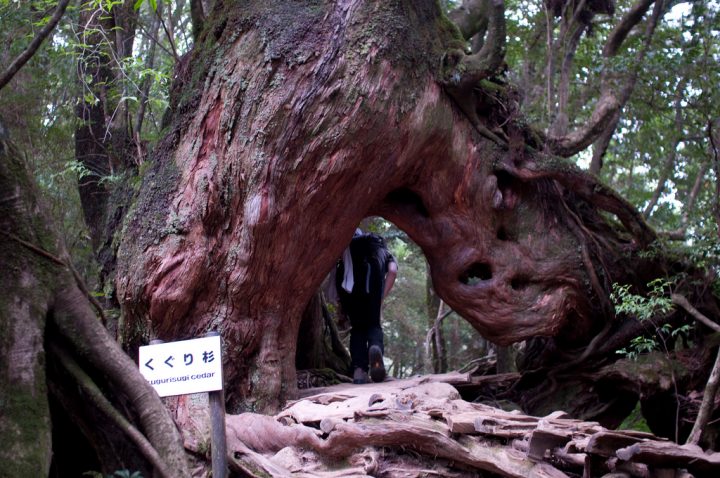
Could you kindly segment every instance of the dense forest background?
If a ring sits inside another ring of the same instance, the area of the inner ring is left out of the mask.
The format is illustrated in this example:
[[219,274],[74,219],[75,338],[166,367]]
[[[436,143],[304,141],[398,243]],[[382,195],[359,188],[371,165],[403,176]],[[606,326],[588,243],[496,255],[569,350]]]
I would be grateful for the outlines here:
[[[507,1],[507,80],[516,84],[523,97],[517,99],[523,113],[532,122],[547,129],[580,122],[590,114],[604,69],[624,81],[634,81],[634,88],[624,104],[615,133],[602,144],[584,150],[573,157],[578,165],[593,171],[635,205],[661,234],[661,247],[689,254],[700,267],[714,265],[718,254],[716,166],[720,72],[718,57],[718,2],[673,2],[666,5],[650,45],[644,45],[643,35],[637,33],[620,53],[609,59],[600,54],[613,23],[603,15],[574,24],[565,17],[553,18],[541,2]],[[124,182],[132,175],[131,185],[139,186],[148,155],[163,132],[163,120],[175,66],[193,46],[191,2],[187,1],[121,1],[100,0],[71,5],[50,38],[2,91],[0,106],[5,127],[26,156],[82,276],[96,289],[101,286],[91,238],[84,219],[77,183],[94,183],[103,188]],[[395,290],[386,302],[385,321],[391,374],[400,377],[436,370],[457,369],[493,350],[466,322],[451,312],[443,322],[446,363],[434,363],[426,356],[436,341],[428,333],[435,322],[439,304],[432,291],[422,251],[391,224],[377,219],[370,228],[385,235],[402,266]],[[120,123],[127,132],[131,144],[126,145],[132,167],[84,161],[76,155],[75,131],[82,125],[82,108],[101,104],[106,122],[105,138],[112,136]],[[8,46],[0,55],[0,63],[6,65],[25,49],[38,30],[48,22],[57,1],[3,1],[0,5],[1,41]],[[118,48],[123,26],[115,24],[111,9],[122,10],[132,28],[131,52]],[[571,62],[568,72],[564,66],[548,76],[549,62]],[[574,52],[565,43],[570,34],[578,35]],[[564,104],[557,103],[559,84],[566,88]],[[615,4],[616,15],[630,6],[630,1]],[[94,77],[98,63],[105,69],[104,78]],[[447,12],[459,6],[457,2],[446,2]],[[639,52],[645,53],[641,64],[636,61]]]
[[[647,388],[617,394],[632,406],[615,408],[605,417],[613,426],[633,426],[679,440],[688,435],[700,405],[718,341],[713,327],[693,319],[716,320],[720,283],[716,278],[720,246],[720,6],[717,1],[505,1],[505,54],[492,81],[485,81],[472,113],[461,105],[473,90],[444,86],[482,138],[516,147],[517,137],[502,135],[507,124],[530,124],[539,137],[521,140],[541,145],[607,184],[639,212],[637,223],[647,222],[658,236],[634,258],[661,266],[636,277],[654,277],[648,284],[609,283],[609,273],[586,287],[593,299],[602,302],[601,288],[611,289],[610,304],[592,304],[606,313],[597,323],[615,316],[639,325],[609,354],[625,362],[614,370],[605,356],[595,363],[607,367],[582,378],[587,383],[608,381],[608,391],[646,377]],[[0,27],[2,78],[11,78],[0,91],[0,140],[11,139],[24,158],[77,270],[113,339],[130,350],[139,344],[124,322],[113,276],[118,246],[127,227],[128,198],[136,198],[155,180],[153,159],[168,154],[173,122],[188,117],[188,84],[202,85],[205,51],[192,51],[196,43],[208,48],[210,35],[225,28],[209,22],[214,2],[210,0],[154,0],[22,1],[0,0]],[[384,236],[400,265],[398,280],[383,309],[388,372],[398,378],[463,369],[483,374],[533,370],[534,351],[555,366],[561,361],[576,365],[597,349],[598,344],[560,342],[527,340],[507,346],[492,344],[437,296],[424,252],[398,226],[374,214],[359,225]],[[481,51],[494,34],[487,15],[474,17],[471,12],[492,10],[493,0],[440,1],[467,40],[466,53]],[[48,38],[14,75],[6,69],[22,54],[61,8],[68,8]],[[325,305],[344,338],[347,328],[327,287],[323,290]],[[547,399],[532,392],[541,380],[553,380],[549,395],[559,388],[555,375],[528,378],[525,398]],[[587,233],[590,250],[615,249],[597,228]],[[575,389],[567,388],[567,395],[536,407],[569,407]],[[512,174],[498,174],[494,189],[506,192]],[[485,130],[473,115],[488,115],[500,122]],[[659,363],[663,357],[674,364],[648,373],[640,367]],[[464,281],[482,280],[490,272],[479,267]],[[358,56],[373,53],[374,42],[358,44]],[[185,226],[179,218],[165,235],[182,234]],[[533,277],[513,281],[511,289],[524,290]],[[633,253],[639,237],[620,233]],[[674,417],[647,424],[648,416],[660,417],[672,409]],[[588,210],[582,205],[566,213],[576,218]],[[618,225],[607,208],[599,217]],[[452,64],[450,54],[437,59],[441,65]],[[705,437],[709,446],[717,447],[715,434]],[[240,367],[236,375],[245,379],[252,373]],[[607,411],[586,410],[593,419]],[[585,263],[604,261],[599,252]],[[500,195],[498,206],[514,198]],[[506,240],[502,227],[494,239]]]

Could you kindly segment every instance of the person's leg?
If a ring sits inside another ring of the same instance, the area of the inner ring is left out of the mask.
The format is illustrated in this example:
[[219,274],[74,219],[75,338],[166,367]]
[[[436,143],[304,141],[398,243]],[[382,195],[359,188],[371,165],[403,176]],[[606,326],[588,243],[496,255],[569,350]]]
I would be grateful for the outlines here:
[[367,372],[368,368],[368,329],[361,324],[359,325],[353,325],[350,336],[350,351],[352,366],[353,370],[360,368]]
[[368,350],[369,368],[369,375],[373,382],[383,382],[386,376],[386,371],[384,366],[383,353],[379,345],[371,345]]
[[367,376],[368,362],[367,327],[365,323],[365,315],[363,309],[363,301],[359,301],[356,294],[349,294],[343,290],[339,290],[339,297],[344,314],[349,319],[351,327],[350,334],[350,343],[351,367],[349,373],[353,378],[353,383],[366,383],[368,380]]
[[368,318],[367,328],[369,371],[370,376],[374,382],[381,382],[385,379],[386,373],[383,362],[384,346],[383,333],[381,325],[381,317],[382,295],[384,284],[382,270],[379,263],[371,260],[371,278],[370,293],[367,304]]
[[379,347],[380,351],[384,354],[384,344],[383,331],[381,326],[379,322],[377,324],[372,326],[368,327],[367,332],[367,344],[368,348],[371,346],[375,345]]

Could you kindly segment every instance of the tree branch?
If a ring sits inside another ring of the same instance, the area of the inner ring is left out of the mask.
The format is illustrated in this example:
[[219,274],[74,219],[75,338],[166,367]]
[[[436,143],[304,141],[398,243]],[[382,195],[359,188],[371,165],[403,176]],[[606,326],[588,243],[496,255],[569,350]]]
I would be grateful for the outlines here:
[[683,120],[682,109],[682,101],[684,98],[683,92],[685,88],[686,80],[684,77],[677,86],[676,91],[674,105],[675,112],[674,127],[675,138],[666,158],[653,195],[643,212],[644,218],[649,218],[657,204],[660,198],[668,180],[673,171],[677,154],[677,147],[681,140],[682,134],[682,124]]
[[489,0],[487,37],[480,51],[475,54],[461,56],[459,60],[450,73],[446,82],[448,86],[462,91],[474,87],[478,82],[495,74],[500,68],[505,57],[506,35],[504,0]]
[[23,246],[32,251],[50,260],[56,264],[63,266],[66,266],[66,263],[59,258],[52,254],[39,247],[32,244],[18,237],[11,233],[7,232],[3,230],[0,230],[0,234],[2,234],[14,240]]
[[584,198],[599,208],[615,215],[631,235],[643,246],[647,245],[656,239],[656,233],[647,223],[642,215],[626,200],[611,188],[605,185],[596,177],[585,172],[573,164],[558,158],[544,155],[536,151],[534,161],[530,161],[520,167],[504,162],[497,165],[498,169],[503,170],[523,180],[546,178],[554,179],[579,196]]
[[37,51],[42,43],[50,34],[59,22],[71,0],[61,0],[49,22],[39,31],[25,50],[19,55],[13,61],[0,75],[0,89],[2,89]]
[[[579,10],[573,18],[573,22],[568,28],[576,27],[570,36],[569,41],[565,42],[563,59],[561,64],[560,77],[560,83],[557,88],[558,94],[556,115],[550,130],[553,135],[559,136],[567,133],[568,123],[568,115],[567,111],[568,107],[570,93],[571,71],[576,51],[578,47],[583,34],[587,27],[585,23],[578,21],[577,16]],[[582,1],[580,9],[585,4]]]
[[702,437],[702,432],[706,427],[710,418],[718,388],[720,384],[720,349],[719,349],[709,378],[705,388],[700,408],[695,422],[686,443],[698,445]]
[[626,14],[611,32],[603,49],[603,56],[607,58],[616,55],[620,47],[623,43],[632,29],[639,23],[655,0],[639,0]]
[[713,321],[693,307],[685,297],[679,294],[674,293],[670,295],[673,303],[681,307],[693,317],[694,319],[712,329],[716,332],[720,332],[720,325]]
[[620,117],[620,110],[618,109],[608,123],[603,131],[593,144],[593,154],[589,169],[590,174],[599,175],[601,168],[602,170],[603,160],[613,136],[615,129]]
[[171,32],[168,28],[166,24],[159,11],[155,9],[155,14],[160,20],[161,25],[165,33],[172,50],[172,55],[175,62],[179,62],[180,58],[178,54],[173,36]]
[[[702,402],[695,422],[686,442],[688,444],[698,445],[702,437],[702,433],[708,423],[714,403],[720,381],[720,350],[718,350],[717,356],[705,389]],[[720,332],[720,325],[719,325],[693,307],[684,296],[677,294],[671,294],[671,300],[689,313],[696,320],[712,329],[716,332]]]
[[464,38],[468,40],[476,35],[483,35],[487,29],[488,23],[488,17],[486,13],[488,10],[488,0],[463,0],[462,5],[449,13],[448,16],[458,27]]
[[[139,146],[141,133],[148,101],[150,88],[151,88],[153,79],[151,75],[147,75],[144,79],[141,87],[140,96],[140,102],[136,116],[135,127],[136,140]],[[153,16],[152,30],[152,34],[148,36],[149,45],[146,62],[146,69],[151,70],[154,68],[157,47],[158,43],[157,39],[160,26],[160,15]],[[158,9],[162,9],[162,2],[158,5]],[[138,162],[142,161],[143,157],[138,157]]]
[[602,95],[598,101],[592,114],[587,123],[583,127],[563,136],[548,136],[548,144],[550,151],[554,154],[564,157],[569,157],[583,150],[592,144],[612,122],[621,105],[619,101],[611,91],[607,90]]
[[556,59],[556,49],[554,46],[554,18],[548,2],[544,2],[546,51],[547,59],[545,69],[546,104],[547,114],[550,115],[553,110],[555,94],[554,75]]
[[[444,319],[454,312],[451,308],[444,312],[445,303],[441,298],[438,308],[436,318],[433,325],[428,331],[426,336],[425,347],[427,357],[431,358],[433,369],[435,373],[445,373],[447,370],[447,359],[442,328],[442,323]],[[435,347],[436,357],[431,357],[433,351],[431,346],[434,342]]]
[[[660,17],[663,10],[663,1],[659,0],[646,27],[644,44],[635,55],[635,68],[630,74],[625,84],[619,91],[619,95],[614,92],[604,78],[602,80],[601,95],[589,120],[583,127],[563,137],[548,137],[552,153],[565,157],[569,157],[583,150],[599,138],[610,136],[615,129],[619,120],[621,108],[627,103],[636,83],[638,71],[642,63]],[[626,17],[619,23],[623,25],[622,30],[633,27],[641,20],[643,15],[638,16]],[[618,42],[616,47],[610,50],[614,55],[627,34],[618,33],[613,41]],[[602,157],[605,151],[597,151],[593,154]],[[592,166],[599,170],[596,160]],[[606,148],[609,141],[604,144]]]

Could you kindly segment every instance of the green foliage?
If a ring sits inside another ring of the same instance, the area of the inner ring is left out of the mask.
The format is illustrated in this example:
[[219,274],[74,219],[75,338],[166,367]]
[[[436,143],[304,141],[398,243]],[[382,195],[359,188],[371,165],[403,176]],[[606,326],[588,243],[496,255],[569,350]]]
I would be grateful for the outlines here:
[[652,432],[642,414],[640,403],[638,403],[631,413],[625,418],[618,428],[620,430],[634,430],[648,433]]
[[[149,3],[150,7],[153,11],[157,11],[157,0],[147,0],[147,3]],[[146,4],[145,0],[136,0],[134,4],[134,8],[135,10],[139,10],[144,2]]]
[[95,471],[87,471],[83,473],[83,476],[88,476],[92,478],[143,478],[143,475],[138,471],[131,471],[127,469],[123,469],[117,470],[112,474],[104,475],[102,473]]
[[[26,161],[34,174],[53,217],[57,218],[60,229],[81,274],[88,279],[96,274],[96,267],[78,195],[78,180],[92,178],[92,172],[75,157],[74,133],[79,124],[77,109],[79,105],[97,106],[102,98],[106,116],[114,119],[127,118],[133,135],[137,132],[135,122],[144,86],[149,85],[145,117],[138,147],[128,148],[132,151],[153,149],[151,144],[161,136],[161,118],[167,107],[169,87],[175,62],[169,38],[161,28],[157,34],[152,28],[158,15],[162,15],[167,23],[172,15],[174,37],[172,43],[180,56],[191,46],[189,3],[145,1],[137,3],[137,27],[131,53],[124,57],[117,54],[116,31],[107,31],[99,27],[89,27],[87,22],[79,22],[81,15],[91,9],[93,18],[109,18],[110,13],[127,5],[124,0],[92,0],[78,5],[72,4],[51,36],[0,93],[0,116],[12,139],[26,155]],[[2,0],[0,4],[0,41],[5,47],[0,53],[0,64],[7,65],[25,49],[39,28],[48,21],[57,5],[57,0],[10,1]],[[100,184],[111,186],[125,179],[109,164],[105,171],[96,171]],[[112,73],[110,82],[96,82],[86,63],[99,62]],[[154,64],[148,64],[148,56],[156,40]]]
[[[657,205],[648,211],[650,224],[659,230],[687,229],[693,245],[700,241],[717,242],[716,226],[712,220],[715,173],[709,166],[712,152],[707,126],[709,120],[717,117],[717,106],[720,100],[720,4],[713,2],[669,3],[641,65],[636,57],[643,44],[644,22],[639,25],[638,34],[631,34],[616,55],[609,58],[601,54],[611,30],[635,3],[629,0],[615,2],[615,16],[597,15],[591,20],[591,29],[582,36],[572,62],[568,114],[569,130],[581,127],[589,118],[598,97],[603,72],[617,83],[617,92],[636,71],[638,76],[633,93],[623,109],[620,122],[604,157],[600,177],[642,211],[646,209],[658,188],[660,192]],[[508,78],[521,90],[520,106],[526,119],[539,129],[546,129],[552,124],[555,102],[548,99],[548,91],[556,91],[563,54],[562,19],[549,16],[545,9],[546,2],[510,0],[506,2]],[[576,161],[584,167],[588,164],[592,151],[588,149],[577,155]],[[552,51],[556,51],[554,76],[548,81],[548,61]],[[697,181],[700,186],[695,202],[689,207],[691,193]],[[548,45],[548,24],[552,27],[553,43]]]
[[668,313],[673,308],[672,301],[664,294],[671,284],[662,279],[656,279],[648,284],[649,291],[647,296],[636,295],[630,292],[630,285],[625,285],[613,284],[613,290],[611,294],[611,299],[615,305],[615,310],[617,314],[624,314],[637,317],[641,321],[648,320],[655,316]]
[[632,339],[628,347],[617,350],[616,353],[627,357],[633,360],[636,360],[640,354],[648,353],[658,348],[659,344],[655,337],[651,338],[642,336],[639,336]]
[[143,478],[143,475],[138,471],[130,472],[132,471],[125,469],[121,469],[123,470],[117,470],[111,475],[107,478]]
[[[634,317],[641,321],[646,321],[650,322],[653,318],[667,314],[673,309],[672,301],[666,294],[671,284],[663,279],[656,279],[648,284],[649,292],[644,296],[631,293],[628,285],[613,284],[613,291],[610,296],[615,306],[616,313]],[[691,327],[688,323],[676,328],[667,323],[655,328],[655,333],[648,336],[639,336],[632,339],[627,347],[619,349],[615,352],[634,360],[641,354],[664,348],[663,337],[673,338],[688,337]]]

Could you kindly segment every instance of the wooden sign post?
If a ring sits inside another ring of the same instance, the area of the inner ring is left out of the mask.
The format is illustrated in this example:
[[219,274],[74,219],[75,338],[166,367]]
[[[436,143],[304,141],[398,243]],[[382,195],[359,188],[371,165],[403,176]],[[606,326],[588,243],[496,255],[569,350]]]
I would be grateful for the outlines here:
[[[211,423],[211,452],[212,474],[213,478],[227,478],[228,474],[225,416],[225,400],[223,387],[218,390],[208,392]],[[206,337],[215,337],[220,338],[220,334],[215,331],[207,333]]]
[[224,478],[228,476],[226,435],[225,430],[225,411],[222,370],[221,338],[219,332],[209,332],[205,337],[196,339],[166,343],[159,340],[152,340],[151,345],[139,347],[139,367],[141,373],[161,397],[203,392],[208,392],[211,423],[211,447],[212,477],[217,478]]

